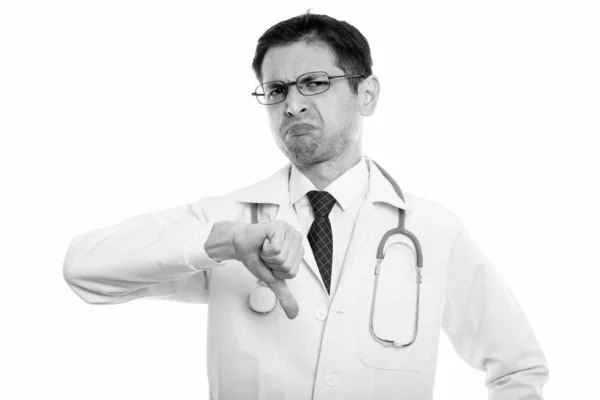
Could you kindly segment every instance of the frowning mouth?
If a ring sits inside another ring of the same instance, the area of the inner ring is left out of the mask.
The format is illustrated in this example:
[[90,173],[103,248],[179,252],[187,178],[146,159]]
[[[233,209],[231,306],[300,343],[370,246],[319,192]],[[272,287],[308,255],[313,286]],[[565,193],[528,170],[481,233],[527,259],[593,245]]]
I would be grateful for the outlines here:
[[315,129],[314,125],[303,123],[299,123],[301,124],[295,124],[289,127],[286,132],[287,135],[296,136],[298,136],[306,134]]

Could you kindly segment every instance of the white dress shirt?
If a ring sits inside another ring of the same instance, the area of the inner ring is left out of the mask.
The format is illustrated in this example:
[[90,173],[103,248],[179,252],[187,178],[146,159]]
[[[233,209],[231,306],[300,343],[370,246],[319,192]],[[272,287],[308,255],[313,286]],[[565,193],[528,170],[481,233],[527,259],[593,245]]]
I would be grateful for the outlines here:
[[[336,203],[329,215],[332,229],[333,251],[330,292],[332,298],[335,293],[350,240],[358,214],[368,191],[368,170],[365,159],[361,157],[360,161],[322,190],[330,193],[336,199]],[[314,214],[306,193],[312,190],[318,190],[311,181],[294,166],[292,165],[289,183],[290,206],[293,205],[299,220],[303,236],[307,235],[314,220]]]

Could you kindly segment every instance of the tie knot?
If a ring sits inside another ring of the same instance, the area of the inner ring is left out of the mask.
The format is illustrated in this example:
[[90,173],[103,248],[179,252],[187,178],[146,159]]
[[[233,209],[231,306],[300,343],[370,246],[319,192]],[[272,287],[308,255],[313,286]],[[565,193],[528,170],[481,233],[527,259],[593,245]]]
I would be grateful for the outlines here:
[[336,202],[336,199],[329,193],[325,191],[310,191],[306,194],[308,198],[313,210],[315,218],[327,218]]

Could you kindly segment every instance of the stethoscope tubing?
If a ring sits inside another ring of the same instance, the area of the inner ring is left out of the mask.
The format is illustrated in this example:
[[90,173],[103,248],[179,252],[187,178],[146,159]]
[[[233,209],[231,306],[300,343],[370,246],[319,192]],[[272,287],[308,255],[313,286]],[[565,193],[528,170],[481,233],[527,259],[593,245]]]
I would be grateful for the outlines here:
[[[399,215],[398,227],[392,229],[385,233],[380,242],[377,249],[375,272],[374,287],[369,320],[369,329],[372,336],[376,341],[386,347],[393,346],[399,348],[405,348],[413,344],[417,338],[418,332],[420,305],[420,288],[422,281],[423,258],[421,246],[416,236],[404,228],[405,218],[405,210],[400,208]],[[416,296],[416,309],[412,339],[408,342],[404,343],[399,340],[386,339],[377,335],[373,323],[381,266],[388,248],[396,244],[407,246],[414,255],[416,252],[416,283],[417,287]],[[273,295],[274,299],[272,304],[264,308],[264,311],[258,310],[253,307],[252,295],[258,288],[269,287],[258,278],[257,285],[249,292],[247,303],[250,309],[254,312],[262,315],[267,314],[274,310],[278,302],[277,297]],[[412,243],[416,251],[414,251],[404,243],[394,243],[386,248],[387,239],[395,235],[401,235],[407,237]],[[404,196],[399,186],[393,178],[378,164],[373,161],[376,166],[393,187],[400,198],[404,201]],[[258,204],[252,204],[251,211],[251,220],[253,224],[258,222]]]

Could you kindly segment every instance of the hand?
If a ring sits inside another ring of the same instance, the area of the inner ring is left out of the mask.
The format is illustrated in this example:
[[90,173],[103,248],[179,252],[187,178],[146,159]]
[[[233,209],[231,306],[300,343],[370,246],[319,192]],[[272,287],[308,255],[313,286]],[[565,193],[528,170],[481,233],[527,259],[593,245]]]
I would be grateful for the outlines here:
[[253,224],[238,224],[235,229],[233,238],[234,258],[243,263],[250,272],[273,290],[288,318],[293,319],[297,316],[299,308],[284,279],[292,279],[298,274],[299,266],[304,256],[303,235],[281,219]]

